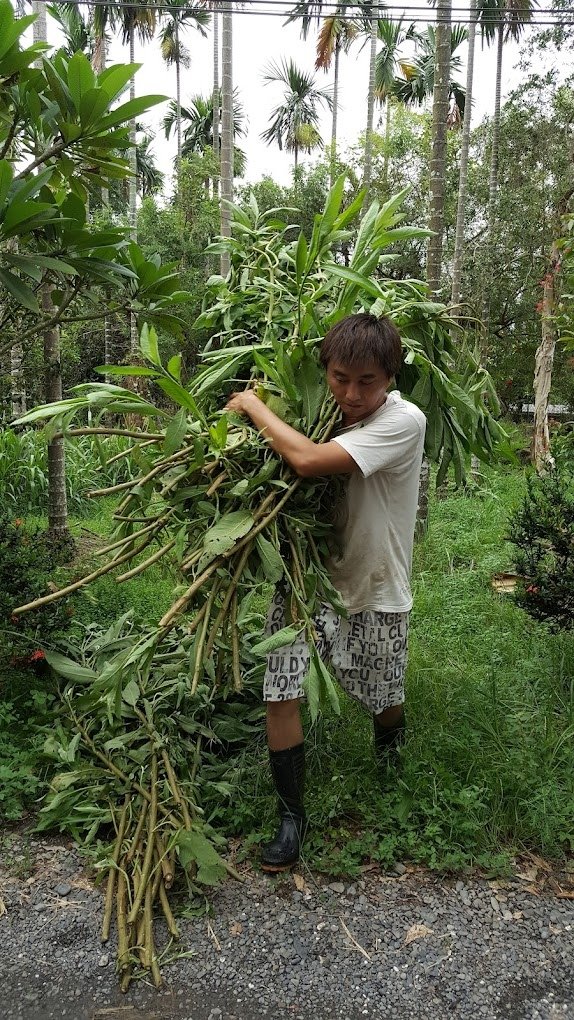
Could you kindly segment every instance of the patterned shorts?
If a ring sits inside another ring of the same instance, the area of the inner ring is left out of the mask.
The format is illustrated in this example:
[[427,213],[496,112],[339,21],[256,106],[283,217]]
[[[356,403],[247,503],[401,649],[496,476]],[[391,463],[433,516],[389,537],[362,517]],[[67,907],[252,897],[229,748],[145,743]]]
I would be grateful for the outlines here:
[[[377,714],[404,701],[404,679],[407,660],[408,630],[409,612],[395,613],[368,610],[342,618],[329,607],[323,605],[314,621],[318,639],[317,646],[320,655],[347,694],[360,702],[368,711]],[[291,645],[280,648],[268,655],[263,691],[264,701],[277,702],[304,697],[303,683],[309,667],[310,655],[306,641],[302,638]],[[276,592],[268,613],[266,633],[271,635],[285,626],[284,598]]]

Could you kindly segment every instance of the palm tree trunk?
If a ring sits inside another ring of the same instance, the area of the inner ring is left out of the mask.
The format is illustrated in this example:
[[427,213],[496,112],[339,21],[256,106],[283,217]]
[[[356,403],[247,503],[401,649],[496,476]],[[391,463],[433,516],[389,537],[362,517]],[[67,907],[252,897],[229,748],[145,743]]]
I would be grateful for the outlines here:
[[415,539],[418,540],[423,538],[427,534],[429,523],[429,506],[430,484],[430,465],[428,460],[425,455],[422,462],[419,479],[419,487],[417,511],[415,527]]
[[[15,419],[27,411],[27,399],[24,374],[22,369],[23,353],[22,345],[16,340],[10,349],[11,413]],[[36,16],[36,20],[33,24],[33,39],[34,43],[47,41],[46,6],[41,0],[33,0],[32,11]],[[9,239],[7,246],[8,250],[16,253],[18,249],[17,239]],[[41,66],[41,57],[34,62],[35,67]],[[23,8],[20,14],[24,14]]]
[[[135,242],[137,241],[137,164],[136,141],[136,122],[134,117],[130,122],[130,161],[129,196],[129,222],[131,239]],[[129,316],[130,340],[130,358],[133,362],[138,358],[139,350],[139,341],[136,316],[131,312]],[[132,20],[129,29],[129,38],[130,64],[135,63],[135,26]],[[135,78],[132,74],[130,82],[130,99],[135,100]]]
[[100,34],[94,34],[94,48],[92,58],[92,67],[95,73],[99,74],[105,69],[106,63],[106,45],[105,30]]
[[[136,143],[136,121],[133,117],[130,121],[129,133],[131,146],[129,157],[130,167],[129,190],[129,207],[128,214],[131,240],[137,241],[137,166]],[[135,63],[135,27],[132,21],[129,28],[129,58],[131,64]],[[135,78],[132,74],[130,81],[130,100],[135,100]]]
[[[219,72],[219,18],[215,8],[212,15],[213,19],[213,81],[212,104],[212,126],[213,148],[218,167],[221,159],[220,143],[220,118],[219,114],[221,97],[220,93]],[[213,180],[213,197],[217,198],[219,191],[219,174],[215,174]]]
[[[23,346],[17,339],[11,344],[10,353],[10,394],[11,416],[16,419],[27,411],[27,398],[25,384],[25,378],[22,366],[23,356]],[[17,238],[9,238],[6,243],[6,250],[14,254],[18,252]]]
[[333,106],[330,163],[330,185],[333,186],[336,174],[337,150],[338,103],[339,87],[340,46],[335,44],[334,69]]
[[[94,41],[94,48],[92,58],[92,68],[96,74],[100,74],[106,68],[107,53],[105,29],[99,34],[95,34]],[[102,187],[102,203],[105,209],[109,209],[109,191],[107,187]]]
[[[231,202],[233,198],[233,87],[232,64],[232,0],[228,0],[228,8],[222,15],[222,129],[221,152],[221,233],[223,237],[231,237],[231,213],[227,202]],[[230,258],[228,252],[222,252],[221,257],[221,273],[224,277],[230,272]]]
[[437,0],[436,47],[432,124],[432,147],[430,169],[430,198],[429,229],[434,232],[429,239],[427,251],[427,283],[432,293],[437,294],[440,289],[442,261],[447,140],[447,124],[449,104],[449,89],[451,21],[451,0]]
[[[69,536],[66,485],[65,456],[64,439],[59,437],[51,440],[48,445],[48,532],[58,539]],[[60,338],[59,328],[56,326],[44,332],[45,403],[59,401],[62,397]],[[45,282],[42,286],[42,309],[47,316],[52,316],[55,310],[52,301],[50,285]]]
[[536,352],[534,382],[534,426],[532,448],[532,460],[538,474],[542,474],[553,466],[554,462],[550,452],[550,444],[548,420],[548,403],[551,384],[554,355],[556,343],[556,334],[554,325],[555,305],[555,275],[560,253],[554,241],[551,251],[550,266],[544,278],[543,288],[541,327],[541,342]]
[[15,343],[11,346],[10,353],[11,404],[11,414],[13,418],[17,418],[26,413],[27,409],[27,400],[24,375],[22,366],[23,352],[22,344]]
[[43,0],[33,0],[32,5],[32,13],[37,16],[33,26],[33,42],[47,42],[47,29],[46,6]]
[[461,294],[461,281],[464,252],[464,219],[468,181],[468,164],[472,107],[472,97],[475,41],[477,17],[477,11],[476,0],[471,0],[468,41],[466,91],[461,146],[455,241],[453,260],[451,299],[452,305],[456,307],[460,304]]
[[[65,451],[63,438],[53,438],[48,445],[48,532],[58,539],[69,538],[66,485]],[[45,401],[50,402],[62,400],[60,341],[59,327],[46,330],[43,337],[44,351]],[[46,9],[44,3],[33,0],[33,12],[39,15],[33,27],[33,41],[47,41]],[[45,280],[41,286],[41,307],[48,317],[52,317],[55,311],[52,300],[50,286]]]
[[370,44],[369,83],[367,101],[367,121],[365,141],[365,153],[363,187],[366,191],[366,200],[363,206],[363,211],[367,209],[369,202],[369,195],[372,173],[372,139],[374,115],[375,83],[375,69],[378,28],[378,17],[373,17],[371,21]]
[[385,195],[388,191],[388,178],[389,156],[391,121],[391,106],[390,97],[387,95],[385,103],[386,103],[385,141],[384,144],[383,167],[383,182],[385,191]]
[[497,58],[495,88],[495,98],[492,128],[491,160],[489,180],[489,189],[487,215],[487,226],[485,260],[485,265],[482,315],[484,339],[484,349],[487,350],[490,324],[490,285],[492,278],[492,267],[491,263],[493,231],[497,201],[501,98],[501,85],[503,50],[504,34],[504,23],[501,19],[498,29],[497,46]]
[[179,53],[179,23],[176,15],[175,22],[176,60],[175,58],[176,72],[176,107],[177,129],[177,152],[178,168],[181,161],[182,142],[181,123],[181,71]]

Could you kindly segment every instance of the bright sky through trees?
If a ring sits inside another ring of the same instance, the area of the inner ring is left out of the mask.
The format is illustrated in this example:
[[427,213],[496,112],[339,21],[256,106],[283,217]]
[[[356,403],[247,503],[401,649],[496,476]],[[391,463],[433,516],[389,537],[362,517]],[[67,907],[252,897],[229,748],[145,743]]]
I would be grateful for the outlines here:
[[[248,135],[242,145],[248,156],[246,180],[257,180],[268,173],[280,184],[290,183],[293,157],[274,146],[267,146],[259,137],[268,124],[271,111],[281,99],[281,87],[262,83],[262,70],[269,61],[290,56],[303,70],[314,71],[316,31],[312,30],[306,42],[300,38],[300,25],[296,23],[285,25],[282,17],[238,11],[234,12],[234,84],[238,89],[248,120]],[[342,153],[347,146],[354,143],[365,126],[368,77],[368,46],[354,43],[349,54],[341,56],[339,127],[339,148]],[[185,42],[191,53],[191,67],[182,71],[182,104],[186,104],[193,94],[209,95],[212,85],[212,35],[210,29],[208,39],[202,39],[198,33],[188,32]],[[164,65],[157,40],[149,44],[136,43],[136,59],[144,64],[136,78],[136,94],[164,92],[170,98],[175,97],[175,70]],[[473,125],[491,111],[494,97],[495,47],[485,48],[478,43],[475,61],[475,93]],[[165,109],[161,108],[145,121],[157,132],[154,148],[160,168],[169,175],[172,170],[176,151],[175,136],[167,143],[159,126]],[[503,97],[518,83],[519,75],[514,69],[518,58],[518,47],[510,41],[506,46]],[[110,46],[109,62],[127,61],[130,56],[117,37]],[[320,129],[324,141],[329,142],[331,119],[329,112],[322,111]],[[317,71],[317,85],[322,88],[332,82],[332,72],[326,73]],[[56,24],[49,18],[48,33],[50,41],[57,42],[58,34]],[[302,154],[302,162],[316,159],[317,155]],[[467,9],[466,0],[457,0],[456,7]],[[424,12],[425,20],[432,16],[432,8]],[[421,0],[414,0],[413,5],[420,11]],[[406,5],[405,20],[410,21],[409,9]],[[464,81],[464,70],[458,77]],[[460,50],[464,61],[464,46]]]

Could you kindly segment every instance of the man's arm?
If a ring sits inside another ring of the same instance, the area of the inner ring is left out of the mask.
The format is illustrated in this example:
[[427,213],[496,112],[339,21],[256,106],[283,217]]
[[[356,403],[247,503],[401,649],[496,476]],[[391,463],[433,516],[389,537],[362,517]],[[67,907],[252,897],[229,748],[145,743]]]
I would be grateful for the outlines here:
[[300,477],[310,477],[334,474],[349,474],[358,469],[353,457],[336,442],[320,444],[314,442],[284,422],[267,407],[257,396],[253,390],[246,390],[232,395],[225,408],[248,416],[275,452],[279,454],[293,469]]

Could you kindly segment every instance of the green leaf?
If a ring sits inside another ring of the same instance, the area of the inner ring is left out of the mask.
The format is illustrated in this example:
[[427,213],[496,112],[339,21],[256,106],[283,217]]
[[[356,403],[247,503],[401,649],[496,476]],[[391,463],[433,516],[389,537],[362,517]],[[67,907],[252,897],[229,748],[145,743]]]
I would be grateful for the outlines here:
[[141,366],[102,365],[96,367],[95,371],[103,375],[122,377],[140,377],[157,378],[158,372],[155,370]]
[[110,102],[115,99],[130,81],[142,65],[135,63],[129,64],[123,64],[113,65],[103,70],[98,77],[98,86],[102,88],[108,95]]
[[217,450],[221,450],[225,449],[228,431],[228,419],[227,414],[223,413],[221,416],[219,421],[216,426],[209,429],[209,432],[212,444]]
[[158,384],[163,391],[177,404],[185,408],[193,414],[195,418],[201,421],[203,420],[203,416],[200,411],[198,406],[189,392],[180,384],[170,378],[163,377],[158,380]]
[[409,399],[416,403],[425,412],[431,403],[433,390],[432,386],[432,382],[429,374],[422,374],[409,395]]
[[3,3],[0,8],[0,57],[4,57],[23,33],[27,27],[33,23],[36,19],[38,15],[31,15],[15,20],[11,6],[7,3]]
[[308,251],[306,239],[304,233],[301,231],[297,245],[295,258],[297,279],[298,285],[301,286],[306,267]]
[[13,169],[11,164],[7,159],[2,159],[0,162],[0,206],[3,205],[11,185],[13,178]]
[[315,660],[316,667],[321,679],[321,685],[322,689],[321,693],[322,697],[326,697],[336,715],[340,715],[340,704],[337,690],[330,673],[315,647],[313,645],[312,650],[312,656]]
[[206,885],[217,885],[226,878],[226,869],[223,861],[212,844],[202,832],[192,828],[192,830],[179,830],[175,842],[182,867],[187,870],[191,864],[195,864],[197,868],[196,880],[200,883]]
[[352,202],[338,217],[334,225],[336,230],[341,230],[342,229],[357,216],[361,209],[366,195],[366,190],[361,190]]
[[165,438],[163,445],[163,452],[167,457],[179,450],[187,433],[187,416],[185,408],[181,408],[172,419],[166,429]]
[[181,372],[182,354],[176,354],[168,362],[167,367],[167,371],[179,384],[181,381]]
[[276,649],[288,646],[302,638],[302,626],[297,627],[293,626],[287,626],[258,642],[250,649],[255,656],[265,656]]
[[81,98],[79,110],[81,124],[85,127],[89,127],[94,122],[101,118],[108,108],[110,101],[108,94],[101,88],[89,88]]
[[19,304],[37,314],[40,313],[38,302],[31,288],[22,282],[20,278],[6,269],[0,269],[0,286],[3,286]]
[[168,97],[161,95],[150,95],[142,97],[138,97],[123,104],[106,117],[100,122],[102,129],[109,130],[110,127],[132,120],[140,116],[153,106],[166,101]]
[[301,395],[303,407],[303,412],[308,428],[314,424],[319,413],[325,393],[325,379],[324,374],[311,353],[306,353],[297,369],[297,381]]
[[68,65],[68,86],[77,111],[80,112],[83,97],[91,90],[93,90],[95,85],[95,76],[89,61],[85,54],[79,51],[70,58]]
[[138,684],[134,679],[130,679],[122,691],[122,700],[132,707],[135,707],[140,697],[140,690]]
[[48,663],[55,671],[66,679],[72,681],[93,681],[97,679],[98,675],[95,671],[76,662],[60,653],[49,651],[45,651],[45,658]]
[[307,700],[311,721],[314,723],[318,717],[320,706],[321,678],[316,665],[316,656],[311,655],[308,672],[303,682],[303,686]]
[[161,368],[161,360],[159,354],[157,333],[153,326],[150,328],[147,323],[144,323],[140,336],[140,349],[144,359]]
[[254,518],[249,510],[238,510],[223,514],[216,523],[205,533],[203,546],[204,554],[200,562],[199,569],[212,559],[231,550],[236,543],[249,532],[254,525]]
[[329,273],[346,281],[355,284],[361,289],[376,299],[382,296],[380,288],[373,282],[364,276],[354,270],[331,263],[326,267]]
[[334,224],[340,209],[343,196],[346,175],[341,173],[335,182],[329,193],[322,219],[322,226],[325,232],[330,231]]
[[275,545],[260,533],[257,537],[256,544],[260,557],[264,573],[267,580],[271,583],[275,584],[282,578],[284,571],[283,561]]
[[48,203],[30,200],[26,201],[21,201],[20,197],[10,202],[3,220],[3,229],[5,233],[17,226],[28,231],[31,229],[31,224],[35,224],[36,221],[49,218],[54,218],[54,211],[52,205]]

